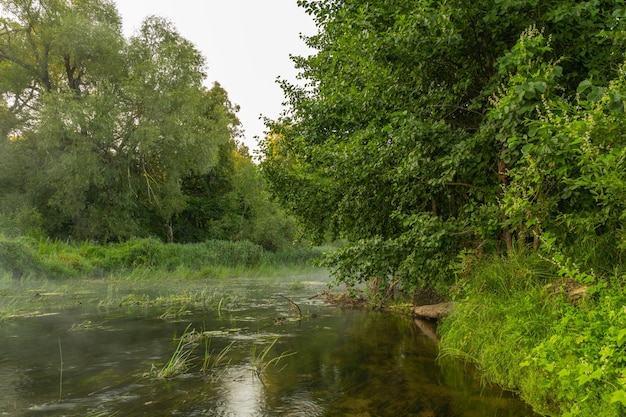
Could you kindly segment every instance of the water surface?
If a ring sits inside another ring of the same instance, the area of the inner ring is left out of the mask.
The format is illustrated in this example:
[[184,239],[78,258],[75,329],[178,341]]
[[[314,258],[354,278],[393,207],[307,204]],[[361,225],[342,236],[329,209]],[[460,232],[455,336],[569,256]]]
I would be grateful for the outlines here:
[[[301,276],[298,280],[272,281],[247,279],[194,283],[194,291],[201,289],[214,301],[191,308],[169,308],[142,303],[103,307],[93,301],[107,294],[97,294],[56,315],[17,319],[0,323],[0,415],[23,416],[290,416],[360,417],[375,416],[457,417],[532,416],[532,412],[516,398],[496,388],[481,386],[471,368],[459,363],[437,361],[437,345],[410,320],[385,313],[327,305],[313,296],[325,289],[325,283]],[[187,370],[170,378],[156,376],[176,350],[179,337],[187,330],[203,334]],[[205,352],[211,353],[213,360],[224,351],[222,361],[201,371]],[[149,296],[153,299],[166,294],[162,288]],[[145,289],[136,299],[145,299]]]

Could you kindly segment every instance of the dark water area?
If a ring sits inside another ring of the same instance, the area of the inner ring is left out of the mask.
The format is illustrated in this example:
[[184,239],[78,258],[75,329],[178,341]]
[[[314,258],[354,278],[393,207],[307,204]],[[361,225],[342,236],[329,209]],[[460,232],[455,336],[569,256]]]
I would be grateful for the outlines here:
[[[480,384],[470,366],[450,361],[437,361],[437,345],[411,320],[386,313],[328,305],[312,297],[324,288],[324,283],[315,281],[263,283],[259,280],[220,281],[220,291],[239,295],[218,306],[166,314],[164,308],[139,306],[99,308],[83,304],[55,315],[17,319],[0,323],[0,416],[289,416],[362,417],[373,416],[460,417],[514,417],[534,415],[522,402],[508,393]],[[193,330],[201,337],[183,372],[169,378],[155,375],[172,357],[184,332]],[[211,356],[210,366],[202,370],[203,360],[209,352]],[[292,300],[302,311],[302,318],[288,299]]]

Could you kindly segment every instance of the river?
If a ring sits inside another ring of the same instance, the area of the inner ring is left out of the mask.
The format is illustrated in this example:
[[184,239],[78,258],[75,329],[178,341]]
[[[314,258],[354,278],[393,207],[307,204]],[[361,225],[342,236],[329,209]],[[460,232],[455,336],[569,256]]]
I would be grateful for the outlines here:
[[[437,360],[437,345],[412,320],[389,313],[329,305],[314,296],[325,288],[326,283],[315,276],[284,280],[242,279],[194,282],[193,287],[213,296],[219,293],[219,302],[200,307],[171,309],[151,303],[113,305],[94,302],[106,294],[94,294],[58,311],[49,307],[36,317],[11,319],[0,323],[0,416],[238,416],[369,417],[379,416],[452,417],[517,417],[534,415],[521,401],[509,393],[480,383],[471,365],[445,360]],[[167,375],[167,365],[178,349],[182,364]],[[145,292],[133,295],[130,289],[128,295],[145,300]],[[157,290],[148,296],[156,299],[163,295]]]

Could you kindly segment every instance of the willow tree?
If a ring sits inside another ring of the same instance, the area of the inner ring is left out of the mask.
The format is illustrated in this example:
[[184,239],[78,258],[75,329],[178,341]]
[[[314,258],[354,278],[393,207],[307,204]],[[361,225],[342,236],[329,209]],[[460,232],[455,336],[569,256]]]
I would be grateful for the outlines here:
[[156,224],[172,239],[171,217],[183,209],[185,200],[181,188],[181,180],[192,173],[206,173],[216,163],[218,147],[230,139],[234,120],[229,109],[213,105],[211,91],[203,87],[205,62],[198,50],[178,33],[169,21],[155,17],[148,17],[134,36],[126,40],[121,33],[121,21],[113,2],[105,0],[3,0],[0,33],[0,93],[10,117],[3,117],[3,153],[0,157],[0,166],[19,165],[1,170],[3,181],[14,185],[0,192],[5,207],[16,206],[15,202],[35,208],[41,216],[44,228],[51,235],[106,240],[144,234]]
[[600,84],[609,82],[622,57],[617,43],[605,35],[619,25],[624,2],[612,0],[582,2],[578,1],[497,0],[464,1],[342,0],[299,2],[315,20],[320,33],[305,39],[317,52],[309,57],[295,57],[304,86],[282,82],[289,108],[283,117],[268,124],[271,133],[263,144],[263,169],[277,198],[318,237],[329,231],[351,243],[330,257],[327,262],[339,279],[349,283],[365,281],[381,294],[400,284],[407,289],[437,285],[450,275],[450,263],[464,250],[504,252],[525,241],[524,219],[516,219],[504,200],[513,180],[511,171],[523,162],[523,146],[514,138],[524,138],[530,129],[527,120],[539,118],[546,101],[575,98],[579,84],[590,78]]

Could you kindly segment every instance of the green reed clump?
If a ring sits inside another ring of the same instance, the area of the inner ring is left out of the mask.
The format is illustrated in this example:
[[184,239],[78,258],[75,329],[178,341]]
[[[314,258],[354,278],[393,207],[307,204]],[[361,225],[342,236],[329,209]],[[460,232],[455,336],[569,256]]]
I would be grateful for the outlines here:
[[298,352],[290,352],[288,351],[282,352],[276,356],[271,356],[270,353],[273,348],[279,340],[278,336],[271,338],[271,342],[258,352],[257,349],[258,343],[253,343],[251,358],[251,365],[253,373],[264,385],[265,383],[263,378],[266,371],[270,368],[276,367],[279,363],[283,359],[296,354]]
[[122,243],[113,243],[105,245],[82,244],[80,251],[84,256],[90,259],[101,268],[107,271],[127,270],[136,268],[147,267],[152,268],[162,266],[165,262],[165,245],[159,240],[152,238],[134,238]]
[[554,282],[566,276],[575,282],[578,272],[555,264],[554,260],[534,254],[519,254],[504,258],[481,259],[479,263],[465,262],[466,270],[461,273],[456,295],[458,303],[453,314],[442,322],[439,328],[441,339],[440,351],[442,356],[461,357],[477,365],[486,379],[516,392],[540,413],[553,416],[616,417],[626,414],[626,309],[625,278],[599,279],[589,287],[587,296],[575,301],[567,298],[567,294],[546,288],[546,282]]
[[[183,333],[178,339],[177,347],[172,355],[166,363],[160,368],[152,365],[151,374],[160,378],[172,378],[191,371],[195,364],[200,361],[199,370],[202,374],[210,376],[212,381],[218,380],[221,375],[225,372],[225,368],[230,362],[228,355],[234,343],[232,342],[224,347],[216,355],[211,349],[211,338],[207,335],[211,332],[199,332],[192,328],[190,323]],[[195,354],[202,342],[204,342],[203,355],[201,359]]]
[[232,360],[228,356],[235,342],[233,341],[220,350],[216,355],[211,349],[211,338],[207,337],[203,332],[204,338],[204,355],[202,361],[201,371],[204,375],[208,375],[212,381],[218,380],[226,371]]
[[157,377],[166,378],[170,378],[186,372],[190,368],[194,358],[193,355],[195,349],[199,346],[197,333],[194,329],[190,329],[191,324],[189,324],[179,339],[176,349],[168,361],[164,366],[157,370],[153,364],[153,372]]

